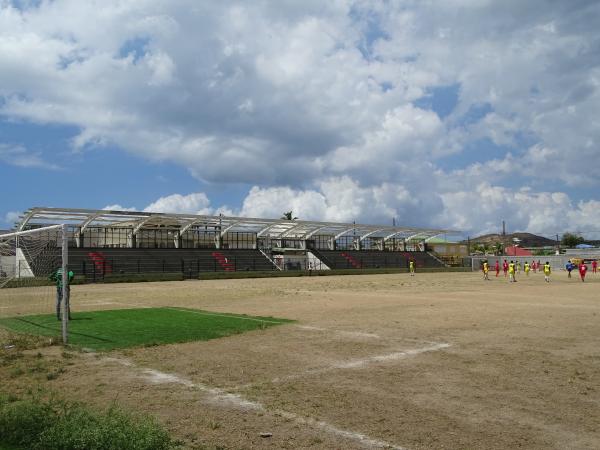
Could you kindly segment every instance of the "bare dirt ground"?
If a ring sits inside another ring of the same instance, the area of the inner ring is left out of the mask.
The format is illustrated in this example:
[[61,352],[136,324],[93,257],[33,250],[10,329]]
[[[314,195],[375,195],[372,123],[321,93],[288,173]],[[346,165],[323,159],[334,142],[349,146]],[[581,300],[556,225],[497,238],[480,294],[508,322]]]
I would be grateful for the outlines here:
[[[132,410],[145,411],[158,417],[187,448],[317,448],[338,449],[374,448],[587,449],[600,449],[600,275],[589,274],[585,284],[558,271],[547,284],[539,273],[510,284],[503,277],[485,282],[478,273],[447,273],[288,278],[73,286],[73,310],[171,305],[223,312],[296,319],[294,323],[211,341],[143,348],[100,354],[66,352],[51,346],[35,356],[48,365],[37,372],[19,374],[13,365],[0,367],[0,375],[14,391],[37,385],[58,391],[64,396],[102,407],[117,402]],[[57,374],[48,378],[43,371]]]

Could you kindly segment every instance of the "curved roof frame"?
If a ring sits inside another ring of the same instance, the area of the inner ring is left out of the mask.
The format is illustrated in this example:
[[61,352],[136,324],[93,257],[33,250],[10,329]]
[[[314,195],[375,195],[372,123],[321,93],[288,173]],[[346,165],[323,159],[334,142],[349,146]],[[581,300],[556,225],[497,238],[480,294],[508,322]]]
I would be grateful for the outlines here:
[[215,215],[176,214],[130,211],[99,210],[35,207],[25,212],[16,226],[18,231],[42,225],[66,224],[80,228],[79,232],[84,232],[87,228],[95,226],[104,227],[124,227],[131,228],[135,234],[142,229],[152,227],[170,227],[182,233],[195,226],[210,226],[223,233],[230,231],[247,231],[256,232],[258,237],[307,239],[319,232],[330,235],[333,239],[337,239],[353,231],[361,241],[371,236],[382,237],[384,241],[398,235],[406,235],[408,240],[421,237],[425,240],[443,234],[459,234],[458,230],[430,229],[349,223],[257,218]]

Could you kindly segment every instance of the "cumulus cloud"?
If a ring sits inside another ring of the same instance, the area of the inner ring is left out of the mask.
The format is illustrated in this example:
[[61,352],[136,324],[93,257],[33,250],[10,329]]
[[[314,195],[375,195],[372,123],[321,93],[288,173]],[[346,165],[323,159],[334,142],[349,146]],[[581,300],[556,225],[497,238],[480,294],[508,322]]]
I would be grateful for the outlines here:
[[[325,180],[315,189],[297,190],[287,187],[261,188],[254,186],[243,202],[242,215],[264,217],[280,217],[283,212],[291,210],[302,220],[315,220],[391,224],[393,217],[398,224],[461,230],[468,233],[493,233],[501,229],[501,220],[506,220],[510,229],[552,235],[567,230],[579,230],[590,236],[599,235],[598,225],[600,221],[600,202],[596,200],[573,202],[566,193],[558,192],[535,192],[528,188],[514,190],[484,182],[469,190],[457,190],[439,195],[435,193],[426,193],[421,197],[403,187],[386,183],[376,186],[362,187],[347,177]],[[435,206],[431,207],[424,200],[433,198]],[[430,217],[429,221],[423,222],[421,217]]]
[[[463,0],[440,2],[384,2],[364,0],[285,2],[171,2],[107,0],[99,3],[57,0],[26,3],[18,9],[9,1],[0,2],[0,116],[46,124],[69,124],[80,130],[71,143],[78,150],[112,144],[148,160],[183,165],[196,179],[212,183],[245,183],[254,187],[240,204],[242,214],[278,216],[292,207],[300,216],[326,220],[390,221],[392,216],[413,225],[472,227],[466,216],[486,230],[504,214],[513,214],[520,227],[564,225],[564,216],[553,214],[532,219],[529,209],[563,207],[585,222],[593,213],[587,198],[552,200],[576,185],[599,190],[598,170],[600,123],[595,119],[600,99],[599,7],[597,2],[467,2]],[[203,193],[164,196],[145,209],[175,212],[217,211]],[[456,103],[445,116],[419,102],[434,97],[436,88],[456,86]],[[22,149],[0,149],[0,160],[20,161],[24,167],[42,167],[41,156]],[[474,216],[473,199],[490,202]],[[546,196],[538,198],[525,189],[533,185]]]
[[125,207],[119,204],[112,204],[106,206],[102,208],[103,210],[112,211],[136,211],[138,210],[134,207]]
[[347,176],[323,180],[314,189],[298,190],[288,187],[261,188],[257,186],[253,187],[244,200],[241,215],[247,216],[279,218],[284,211],[291,211],[302,220],[310,220],[344,222],[356,222],[391,225],[394,219],[405,225],[430,226],[422,218],[431,215],[430,209],[435,200],[426,193],[414,195],[404,186],[388,183],[372,186],[362,186]]
[[135,207],[126,207],[119,204],[111,204],[104,207],[103,210],[122,211],[137,211],[161,213],[186,214],[213,215],[221,214],[231,216],[240,213],[224,205],[217,207],[213,207],[209,199],[205,193],[201,192],[187,194],[173,194],[164,196],[159,198],[143,208]]
[[56,170],[61,168],[57,165],[44,160],[40,153],[32,152],[23,146],[19,145],[0,144],[0,162],[10,165],[23,168],[39,168],[43,169]]
[[18,221],[22,213],[13,211],[10,211],[5,214],[4,219],[3,221],[7,224],[11,225]]
[[593,200],[573,203],[567,194],[560,192],[534,192],[529,189],[513,190],[483,182],[473,190],[449,192],[441,195],[444,207],[436,220],[458,229],[471,230],[482,233],[498,232],[501,227],[499,220],[506,219],[511,230],[529,231],[536,233],[556,234],[566,230],[580,230],[590,234],[598,235],[598,225],[600,221],[600,202]]
[[[434,192],[413,193],[406,187],[389,183],[372,186],[362,186],[348,177],[335,177],[323,181],[309,189],[296,189],[289,187],[252,187],[245,197],[240,210],[223,206],[214,208],[205,193],[174,194],[159,198],[142,210],[153,212],[198,214],[274,218],[279,218],[283,213],[291,210],[301,220],[368,223],[392,225],[393,220],[400,225],[460,230],[466,233],[497,233],[505,219],[510,229],[552,235],[568,230],[582,232],[592,238],[600,234],[598,227],[600,220],[600,202],[596,200],[573,202],[567,194],[560,192],[536,192],[528,188],[515,190],[483,182],[468,190],[453,190],[440,195]],[[129,211],[140,210],[115,204],[107,206],[103,209]]]
[[170,195],[160,198],[146,207],[143,211],[150,212],[177,213],[204,214],[210,214],[214,211],[210,207],[210,201],[205,193],[192,193],[187,195],[175,194]]

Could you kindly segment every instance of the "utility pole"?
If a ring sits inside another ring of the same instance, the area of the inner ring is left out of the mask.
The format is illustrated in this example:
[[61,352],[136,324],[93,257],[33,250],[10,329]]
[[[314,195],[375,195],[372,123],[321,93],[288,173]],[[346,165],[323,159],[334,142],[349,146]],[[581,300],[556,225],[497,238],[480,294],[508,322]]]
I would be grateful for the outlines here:
[[506,254],[505,253],[506,245],[506,233],[505,222],[503,219],[502,224],[502,255]]

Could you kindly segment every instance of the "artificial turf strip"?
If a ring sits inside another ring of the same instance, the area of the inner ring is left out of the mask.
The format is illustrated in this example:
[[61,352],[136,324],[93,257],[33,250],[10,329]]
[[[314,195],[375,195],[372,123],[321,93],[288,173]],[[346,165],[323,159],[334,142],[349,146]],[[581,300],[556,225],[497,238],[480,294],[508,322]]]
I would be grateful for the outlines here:
[[[261,329],[294,321],[269,317],[257,317],[178,308],[142,308],[73,313],[69,326],[69,344],[96,350],[111,350],[121,348],[155,345],[214,339],[257,329]],[[53,337],[61,337],[61,324],[54,315],[33,315],[0,319],[0,325],[16,332]]]

